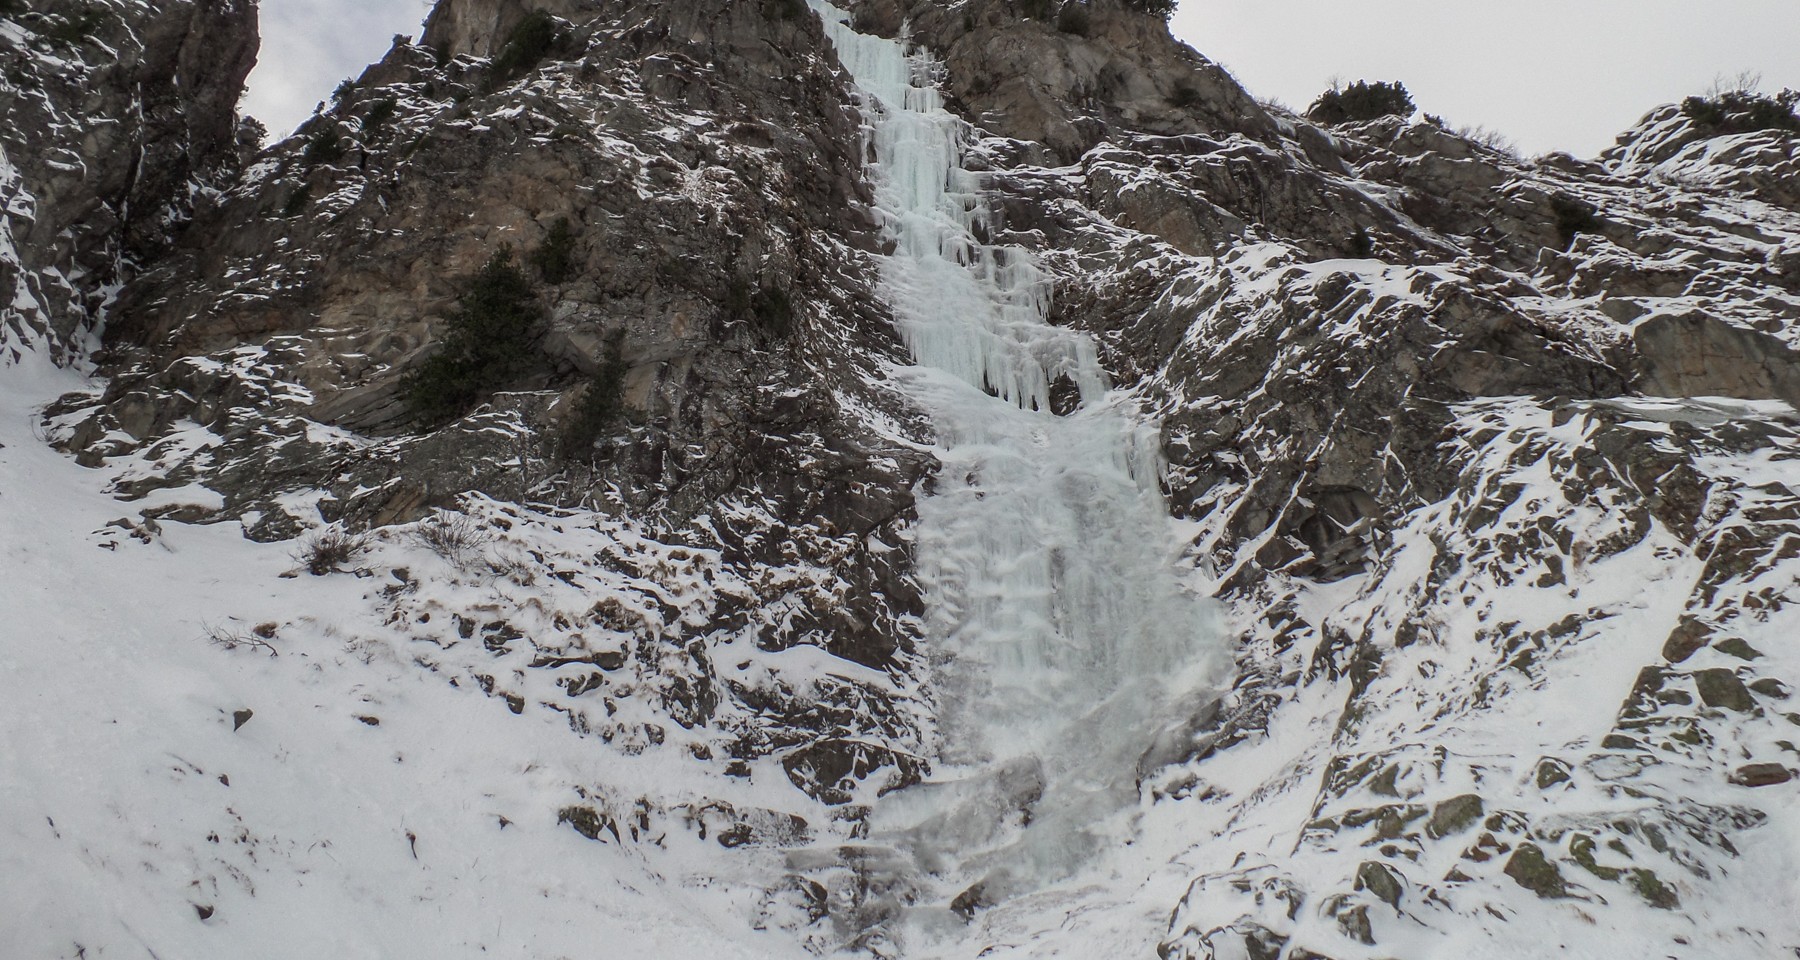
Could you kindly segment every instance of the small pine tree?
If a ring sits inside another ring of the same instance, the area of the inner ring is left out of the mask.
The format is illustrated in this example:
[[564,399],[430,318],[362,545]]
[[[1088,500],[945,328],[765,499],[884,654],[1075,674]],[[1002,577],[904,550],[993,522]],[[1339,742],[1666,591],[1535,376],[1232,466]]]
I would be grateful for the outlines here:
[[515,262],[509,248],[501,249],[471,278],[449,318],[440,349],[404,380],[409,408],[422,423],[435,426],[463,414],[484,396],[525,374],[535,362],[535,345],[543,320],[543,312],[534,294],[531,281]]
[[575,256],[575,238],[570,219],[565,216],[557,219],[550,228],[543,243],[532,253],[530,259],[544,281],[551,284],[561,284],[573,279],[577,272],[577,264]]
[[260,152],[266,144],[268,133],[267,126],[254,117],[246,115],[240,118],[235,133],[235,140],[240,149],[249,154]]
[[1065,3],[1058,14],[1056,23],[1057,29],[1061,32],[1083,37],[1088,37],[1091,33],[1091,17],[1086,4],[1077,0]]
[[311,184],[303,183],[289,194],[282,208],[282,216],[287,217],[295,216],[305,211],[311,202]]
[[622,357],[623,331],[616,331],[609,340],[605,359],[591,376],[576,407],[566,419],[558,439],[557,452],[559,459],[567,463],[592,459],[596,441],[624,414],[623,389],[628,367]]

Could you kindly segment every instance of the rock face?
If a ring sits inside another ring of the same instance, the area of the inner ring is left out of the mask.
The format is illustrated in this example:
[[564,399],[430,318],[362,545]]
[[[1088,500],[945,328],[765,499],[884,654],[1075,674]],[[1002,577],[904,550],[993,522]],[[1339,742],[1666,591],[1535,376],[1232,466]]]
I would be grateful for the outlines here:
[[[514,5],[446,4],[433,16],[424,47],[401,43],[290,140],[267,151],[196,223],[197,242],[170,254],[126,291],[112,327],[112,381],[98,401],[76,397],[55,412],[86,463],[132,456],[196,425],[216,441],[131,488],[136,496],[204,473],[226,500],[220,517],[249,517],[252,537],[291,537],[316,509],[295,518],[280,504],[297,489],[324,489],[317,514],[361,526],[415,520],[471,491],[518,499],[542,490],[569,504],[600,495],[686,539],[730,546],[738,562],[759,567],[811,560],[846,574],[845,597],[790,621],[792,630],[856,661],[886,667],[905,644],[918,601],[902,576],[910,489],[928,462],[904,434],[887,429],[912,417],[879,389],[879,366],[897,359],[897,345],[859,260],[876,241],[858,197],[855,118],[829,72],[816,20],[773,17],[753,5],[617,10],[555,25],[555,38],[520,77],[504,76],[482,56],[526,15]],[[441,431],[417,433],[402,393],[471,273],[499,251],[537,252],[560,220],[574,237],[568,275],[538,285],[550,318],[536,340],[534,366],[504,399]],[[600,466],[568,471],[553,452],[555,433],[614,344],[621,353],[625,417],[610,425]],[[382,439],[371,445],[316,428],[321,423]],[[796,557],[772,552],[817,538]]]
[[1800,405],[1800,356],[1779,336],[1730,324],[1703,313],[1682,314],[1659,314],[1640,323],[1634,330],[1634,342],[1643,364],[1639,387],[1647,394],[1667,397],[1704,396],[1781,400],[1791,405]]
[[[999,238],[1033,249],[1055,277],[1054,322],[1091,333],[1118,391],[1160,423],[1166,497],[1187,538],[1181,562],[1233,611],[1237,676],[1222,700],[1170,721],[1180,741],[1142,769],[1132,847],[1044,903],[971,889],[953,902],[907,905],[953,917],[970,951],[1181,958],[1431,956],[1475,942],[1494,953],[1613,951],[1691,957],[1800,948],[1792,911],[1760,909],[1793,868],[1783,795],[1798,763],[1793,591],[1800,580],[1800,138],[1774,131],[1708,137],[1672,106],[1654,111],[1599,160],[1515,157],[1428,123],[1395,118],[1323,128],[1259,102],[1132,5],[1092,0],[1079,19],[1032,19],[1007,0],[866,0],[849,5],[859,30],[911,37],[941,65],[949,104],[974,124]],[[936,466],[930,426],[893,382],[905,362],[871,256],[881,250],[851,91],[815,16],[800,2],[442,0],[418,42],[400,42],[290,138],[240,161],[231,107],[255,51],[254,10],[245,2],[109,3],[86,39],[67,39],[63,12],[7,13],[0,188],[8,195],[0,283],[18,291],[0,328],[0,348],[83,360],[82,337],[104,318],[103,380],[45,411],[46,432],[151,522],[238,523],[253,540],[286,540],[328,524],[443,542],[438,582],[395,568],[369,616],[441,648],[423,663],[519,712],[548,708],[615,752],[678,752],[704,772],[703,795],[629,797],[586,783],[559,819],[587,838],[622,843],[664,823],[790,854],[766,889],[810,948],[890,950],[906,879],[860,841],[872,799],[928,777],[936,737],[911,532]],[[523,372],[448,424],[421,423],[406,398],[481,265],[505,250],[527,269],[544,319]],[[558,440],[597,383],[619,394],[596,447],[567,457]],[[445,539],[457,523],[506,548],[504,563]],[[778,811],[750,769],[776,769],[797,794]],[[559,228],[573,237],[568,270],[542,268]]]
[[15,361],[22,343],[42,342],[59,361],[84,357],[107,290],[168,248],[192,212],[195,200],[227,183],[239,168],[237,101],[258,49],[254,0],[134,0],[118,4],[17,4],[0,15],[0,56],[7,65],[7,79],[0,91],[0,189],[6,200],[0,246],[0,286],[12,293],[0,321],[0,350],[11,349]]

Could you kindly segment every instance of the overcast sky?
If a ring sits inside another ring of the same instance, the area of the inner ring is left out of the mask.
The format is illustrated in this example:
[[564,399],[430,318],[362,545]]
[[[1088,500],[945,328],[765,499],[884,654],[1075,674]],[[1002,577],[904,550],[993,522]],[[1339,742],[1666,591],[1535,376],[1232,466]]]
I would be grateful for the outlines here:
[[[1459,125],[1486,126],[1511,138],[1529,155],[1557,149],[1591,157],[1651,107],[1708,88],[1716,77],[1759,72],[1765,89],[1800,88],[1800,2],[1793,0],[1350,0],[1181,0],[1172,25],[1177,35],[1230,70],[1254,95],[1302,109],[1334,78],[1398,80],[1406,84],[1421,108]],[[278,136],[290,131],[342,80],[382,54],[395,33],[416,35],[430,0],[262,0],[263,50],[244,105]]]
[[1800,88],[1800,2],[1793,0],[1247,0],[1182,0],[1174,20],[1175,33],[1202,53],[1227,67],[1254,95],[1304,109],[1332,78],[1403,81],[1421,108],[1458,125],[1484,125],[1513,139],[1528,155],[1559,149],[1587,157],[1598,152],[1652,107],[1706,90],[1717,76],[1759,71],[1765,89]]

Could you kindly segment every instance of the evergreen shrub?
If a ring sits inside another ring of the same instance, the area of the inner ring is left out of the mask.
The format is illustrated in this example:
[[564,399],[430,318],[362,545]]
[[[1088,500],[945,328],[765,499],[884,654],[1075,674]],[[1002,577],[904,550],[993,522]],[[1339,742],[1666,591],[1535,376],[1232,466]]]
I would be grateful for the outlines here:
[[593,456],[595,444],[624,414],[623,391],[628,368],[622,358],[622,331],[618,331],[610,338],[605,360],[591,376],[574,411],[566,418],[557,445],[558,457],[565,462],[589,461]]
[[1772,130],[1800,133],[1800,113],[1795,112],[1800,103],[1800,91],[1786,90],[1774,95],[1761,94],[1749,89],[1727,90],[1711,96],[1691,96],[1682,101],[1682,112],[1709,136]]
[[535,364],[535,347],[543,322],[543,311],[534,294],[531,280],[513,260],[510,249],[501,249],[468,281],[455,309],[448,317],[447,329],[440,346],[403,384],[409,407],[419,422],[434,426],[464,414],[482,398],[522,376]]
[[374,103],[360,121],[360,128],[365,134],[377,132],[388,124],[397,113],[397,101],[392,97],[384,97]]
[[340,132],[336,123],[331,121],[320,122],[307,137],[302,157],[307,164],[329,164],[341,159],[344,153]]
[[1402,83],[1380,81],[1372,83],[1360,80],[1345,87],[1334,86],[1322,94],[1309,108],[1307,115],[1312,120],[1327,124],[1368,121],[1391,115],[1407,117],[1415,110],[1415,103]]
[[573,278],[578,270],[575,255],[575,237],[569,217],[560,217],[551,226],[543,243],[531,254],[530,259],[544,281],[553,284],[562,284]]

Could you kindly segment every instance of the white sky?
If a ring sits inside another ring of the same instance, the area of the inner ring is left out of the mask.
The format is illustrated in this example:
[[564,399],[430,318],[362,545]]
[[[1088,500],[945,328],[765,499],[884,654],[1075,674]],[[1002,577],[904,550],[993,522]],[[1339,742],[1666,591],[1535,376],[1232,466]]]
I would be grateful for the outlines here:
[[1759,71],[1765,91],[1800,86],[1800,2],[1793,0],[1289,0],[1182,0],[1173,21],[1175,33],[1203,54],[1227,67],[1255,95],[1303,110],[1332,79],[1400,80],[1422,109],[1457,125],[1483,125],[1510,137],[1529,155],[1559,149],[1583,156],[1596,154],[1652,107],[1707,90],[1717,76]]
[[[1650,108],[1708,88],[1715,77],[1760,72],[1764,89],[1800,88],[1800,3],[1795,0],[1262,0],[1182,0],[1172,23],[1177,35],[1230,70],[1254,95],[1302,109],[1334,78],[1404,81],[1421,108],[1458,125],[1483,125],[1510,137],[1528,154],[1560,149],[1591,157]],[[262,0],[264,48],[244,105],[279,137],[293,128],[345,77],[354,75],[386,50],[394,33],[416,35],[430,0]]]

